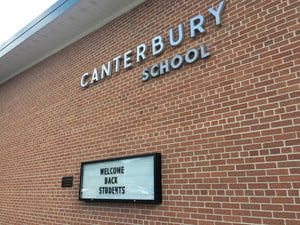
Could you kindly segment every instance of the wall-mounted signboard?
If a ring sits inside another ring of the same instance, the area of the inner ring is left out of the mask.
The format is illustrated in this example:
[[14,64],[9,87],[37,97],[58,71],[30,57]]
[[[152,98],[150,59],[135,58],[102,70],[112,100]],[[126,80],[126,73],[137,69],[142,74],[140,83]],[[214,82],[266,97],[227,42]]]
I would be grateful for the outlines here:
[[79,193],[79,199],[86,201],[122,202],[152,203],[157,204],[162,202],[161,181],[161,153],[152,153],[150,154],[138,155],[134,156],[87,162],[83,162],[81,165],[80,188]]

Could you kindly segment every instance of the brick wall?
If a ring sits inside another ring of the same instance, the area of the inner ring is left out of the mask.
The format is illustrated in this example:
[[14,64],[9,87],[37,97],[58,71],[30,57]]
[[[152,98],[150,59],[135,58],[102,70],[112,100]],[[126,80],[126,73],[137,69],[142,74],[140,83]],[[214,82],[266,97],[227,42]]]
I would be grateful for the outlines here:
[[[196,1],[148,0],[143,4],[0,86],[0,106],[1,126],[0,149],[0,225],[82,224],[121,225],[137,224],[154,225],[174,224],[237,225],[255,224],[290,225],[300,224],[300,200],[299,196],[300,180],[300,151],[299,31],[299,0],[247,1],[226,0],[221,27],[215,25],[214,18],[207,10],[211,7],[216,8],[220,2],[216,0]],[[106,203],[87,203],[78,200],[80,162],[140,154],[160,151],[162,158],[163,204],[157,205]],[[85,89],[80,87],[81,75],[94,69],[143,43],[151,46],[151,39],[159,34],[167,38],[169,29],[175,29],[180,23],[184,24],[184,42],[178,47],[171,47],[167,44],[164,52],[156,57],[149,55],[147,60],[97,83]],[[167,74],[143,83],[141,73],[144,68],[196,47],[206,44],[210,57],[182,67]],[[191,39],[188,33],[189,19],[200,14],[206,18],[205,28],[207,32]],[[74,176],[73,188],[61,188],[62,176]]]

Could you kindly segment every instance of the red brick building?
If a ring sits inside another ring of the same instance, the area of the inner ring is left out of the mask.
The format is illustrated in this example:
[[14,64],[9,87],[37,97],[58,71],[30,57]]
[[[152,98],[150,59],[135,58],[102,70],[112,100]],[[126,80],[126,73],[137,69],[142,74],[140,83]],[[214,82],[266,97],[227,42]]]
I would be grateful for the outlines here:
[[[299,29],[299,0],[256,1],[212,0],[201,1],[197,0],[159,0],[129,1],[81,1],[71,6],[66,11],[15,46],[1,49],[0,66],[0,106],[1,128],[0,151],[0,225],[80,224],[121,225],[162,225],[166,224],[241,225],[267,224],[274,225],[300,225],[300,146]],[[82,162],[138,155],[147,153],[161,153],[162,204],[152,204],[91,202],[79,201],[80,167]],[[98,19],[96,30],[82,24],[89,16]],[[62,187],[62,177],[73,177],[73,187]],[[71,28],[80,32],[76,37],[71,33]],[[64,34],[66,40],[62,43],[57,43]]]

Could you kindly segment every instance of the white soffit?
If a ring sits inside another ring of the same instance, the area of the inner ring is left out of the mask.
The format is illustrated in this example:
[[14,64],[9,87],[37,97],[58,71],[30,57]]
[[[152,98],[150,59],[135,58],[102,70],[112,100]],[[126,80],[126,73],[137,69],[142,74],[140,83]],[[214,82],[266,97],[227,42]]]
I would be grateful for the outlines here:
[[29,24],[9,40],[0,46],[0,84],[1,84],[48,57],[90,33],[96,30],[112,20],[130,10],[146,0],[60,0],[52,6]]

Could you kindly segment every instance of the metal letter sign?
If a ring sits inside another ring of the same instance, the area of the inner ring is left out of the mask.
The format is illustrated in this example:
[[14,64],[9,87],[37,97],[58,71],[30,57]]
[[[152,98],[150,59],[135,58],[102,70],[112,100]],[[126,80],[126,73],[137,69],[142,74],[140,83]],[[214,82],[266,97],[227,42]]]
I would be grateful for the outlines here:
[[80,182],[79,199],[86,201],[120,202],[154,203],[158,204],[162,202],[161,183],[161,157],[160,153],[147,154],[127,157],[87,162],[81,163],[81,171]]

